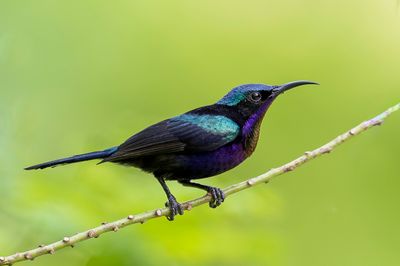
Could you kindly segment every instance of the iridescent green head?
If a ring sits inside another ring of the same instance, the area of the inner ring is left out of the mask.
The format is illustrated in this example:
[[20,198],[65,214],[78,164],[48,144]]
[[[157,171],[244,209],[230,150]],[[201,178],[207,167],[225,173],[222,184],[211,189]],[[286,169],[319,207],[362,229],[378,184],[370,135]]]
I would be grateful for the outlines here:
[[245,84],[234,88],[220,100],[216,103],[222,105],[235,106],[239,104],[239,103],[249,105],[260,105],[265,102],[271,102],[279,95],[288,90],[302,85],[311,84],[319,84],[311,81],[295,81],[278,86],[274,86],[262,84]]

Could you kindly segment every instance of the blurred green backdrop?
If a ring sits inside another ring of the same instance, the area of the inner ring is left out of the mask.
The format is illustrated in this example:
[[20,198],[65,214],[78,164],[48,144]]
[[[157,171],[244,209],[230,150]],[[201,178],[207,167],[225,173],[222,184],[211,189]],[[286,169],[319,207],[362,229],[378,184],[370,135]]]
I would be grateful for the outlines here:
[[[397,0],[319,1],[315,0],[223,1],[58,1],[47,0],[23,1],[2,0],[0,7],[0,256],[34,247],[115,219],[161,206],[166,198],[153,177],[136,169],[107,164],[98,166],[91,162],[35,172],[24,172],[23,167],[57,157],[100,149],[118,144],[134,133],[155,122],[216,101],[231,88],[242,83],[278,84],[299,79],[320,81],[321,86],[300,88],[284,95],[271,108],[262,127],[261,140],[255,155],[238,168],[203,183],[224,187],[264,172],[322,144],[365,119],[400,101],[400,12]],[[272,183],[237,194],[216,210],[203,206],[171,222],[159,219],[79,244],[73,249],[65,249],[52,256],[45,256],[22,265],[325,265],[400,265],[400,199],[399,158],[400,114],[395,114],[381,127],[373,129],[342,146],[333,153],[276,179]],[[202,192],[170,183],[171,188],[181,201],[200,196]]]

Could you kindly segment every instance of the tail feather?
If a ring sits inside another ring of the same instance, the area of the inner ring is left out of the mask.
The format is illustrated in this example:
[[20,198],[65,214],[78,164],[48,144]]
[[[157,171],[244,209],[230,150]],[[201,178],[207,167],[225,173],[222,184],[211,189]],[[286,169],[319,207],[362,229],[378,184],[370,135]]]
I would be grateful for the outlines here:
[[102,151],[98,151],[82,154],[60,159],[47,162],[35,165],[25,168],[25,170],[42,169],[50,167],[54,167],[60,165],[74,163],[79,162],[96,159],[102,159],[107,157],[113,154],[119,148],[117,147],[113,147]]

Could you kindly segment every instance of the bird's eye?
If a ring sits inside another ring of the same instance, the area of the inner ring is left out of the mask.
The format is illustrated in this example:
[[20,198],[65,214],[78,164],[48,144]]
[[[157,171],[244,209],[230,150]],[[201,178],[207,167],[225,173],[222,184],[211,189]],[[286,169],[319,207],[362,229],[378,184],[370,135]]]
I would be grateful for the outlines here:
[[262,96],[260,92],[253,92],[249,95],[249,99],[253,102],[255,102],[255,103],[260,101],[262,98]]

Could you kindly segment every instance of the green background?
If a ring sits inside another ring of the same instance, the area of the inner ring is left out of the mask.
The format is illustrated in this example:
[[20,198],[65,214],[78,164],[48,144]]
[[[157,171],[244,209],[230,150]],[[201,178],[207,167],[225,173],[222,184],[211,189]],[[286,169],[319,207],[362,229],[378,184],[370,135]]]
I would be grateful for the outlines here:
[[[132,134],[155,122],[216,101],[233,87],[245,83],[279,84],[300,79],[319,81],[321,86],[302,87],[284,95],[270,109],[262,126],[261,138],[255,154],[240,166],[229,172],[201,182],[223,187],[262,173],[319,146],[358,123],[375,115],[399,101],[400,67],[400,9],[397,0],[320,1],[316,0],[222,1],[63,1],[41,0],[29,1],[1,0],[0,9],[0,255],[7,255],[53,241],[100,224],[164,205],[165,197],[155,178],[136,169],[90,162],[40,171],[23,171],[23,167],[55,158],[109,147],[120,143]],[[91,240],[21,265],[291,265],[350,265],[400,265],[400,193],[399,158],[400,114],[396,113],[381,126],[353,139],[330,154],[276,179],[272,183],[235,194],[216,210],[201,206],[170,223],[165,219],[157,219]],[[180,201],[200,196],[203,192],[170,182],[170,187]]]

